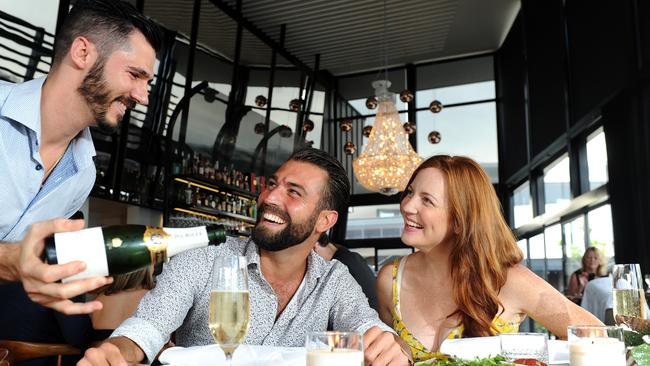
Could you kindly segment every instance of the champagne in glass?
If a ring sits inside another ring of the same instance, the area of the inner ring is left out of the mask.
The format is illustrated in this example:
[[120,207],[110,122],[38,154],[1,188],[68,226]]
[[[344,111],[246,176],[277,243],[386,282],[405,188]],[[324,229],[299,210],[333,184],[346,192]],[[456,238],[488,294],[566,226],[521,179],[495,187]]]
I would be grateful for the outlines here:
[[213,278],[209,309],[209,328],[213,337],[225,353],[227,362],[231,365],[233,352],[243,341],[248,331],[250,315],[249,294],[247,276],[247,263],[245,257],[233,256],[217,256],[213,266]]
[[620,264],[614,266],[612,271],[613,285],[613,311],[617,324],[621,324],[623,319],[619,316],[624,316],[645,319],[647,306],[644,294],[642,278],[639,264]]

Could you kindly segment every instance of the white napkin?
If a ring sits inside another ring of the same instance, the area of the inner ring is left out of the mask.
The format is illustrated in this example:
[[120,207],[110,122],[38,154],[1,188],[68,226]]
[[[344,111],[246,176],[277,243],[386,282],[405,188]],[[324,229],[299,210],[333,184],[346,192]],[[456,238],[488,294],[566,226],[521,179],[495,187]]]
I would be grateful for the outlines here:
[[[482,337],[473,338],[451,339],[445,340],[439,349],[443,353],[464,359],[473,359],[479,357],[492,357],[500,353],[500,341],[498,336]],[[551,365],[563,365],[569,363],[568,342],[559,340],[548,340],[549,361]]]
[[471,360],[478,357],[482,358],[495,356],[501,352],[499,336],[492,336],[490,337],[463,338],[459,339],[446,339],[441,345],[440,352],[459,358]]
[[549,360],[551,365],[560,365],[569,364],[569,351],[568,342],[563,340],[549,340],[548,342]]
[[[286,347],[256,346],[254,345],[243,345],[238,347],[233,355],[233,361],[232,366],[259,366],[263,365],[284,366],[304,366],[306,362],[306,353],[305,348],[299,347],[292,348]],[[209,345],[211,346],[181,347],[174,347],[166,349],[159,357],[159,361],[163,364],[177,366],[226,366],[225,356],[219,345]]]

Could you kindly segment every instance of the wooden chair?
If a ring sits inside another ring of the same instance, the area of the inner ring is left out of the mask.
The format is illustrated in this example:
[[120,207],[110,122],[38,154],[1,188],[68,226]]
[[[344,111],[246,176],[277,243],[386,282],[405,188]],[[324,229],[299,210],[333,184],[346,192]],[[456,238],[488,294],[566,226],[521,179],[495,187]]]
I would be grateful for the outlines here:
[[0,357],[0,366],[10,366],[15,362],[19,362],[44,357],[57,356],[57,366],[61,365],[63,355],[79,355],[83,352],[81,350],[66,344],[39,343],[18,341],[4,340],[0,340],[0,356],[3,354],[2,348],[7,351],[4,360]]

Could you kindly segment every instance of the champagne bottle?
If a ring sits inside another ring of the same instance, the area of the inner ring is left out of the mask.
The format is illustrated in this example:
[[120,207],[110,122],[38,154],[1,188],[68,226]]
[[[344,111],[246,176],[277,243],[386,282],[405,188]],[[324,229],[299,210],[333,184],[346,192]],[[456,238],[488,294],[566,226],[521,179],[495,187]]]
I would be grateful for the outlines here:
[[45,240],[45,248],[43,256],[48,264],[62,264],[77,260],[84,261],[87,266],[86,270],[76,275],[66,278],[63,282],[95,276],[104,276],[128,273],[151,265],[160,263],[177,254],[187,250],[213,245],[217,245],[225,242],[227,234],[226,228],[222,225],[212,225],[187,228],[164,228],[139,225],[119,225],[121,226],[98,227],[72,232],[57,233]]

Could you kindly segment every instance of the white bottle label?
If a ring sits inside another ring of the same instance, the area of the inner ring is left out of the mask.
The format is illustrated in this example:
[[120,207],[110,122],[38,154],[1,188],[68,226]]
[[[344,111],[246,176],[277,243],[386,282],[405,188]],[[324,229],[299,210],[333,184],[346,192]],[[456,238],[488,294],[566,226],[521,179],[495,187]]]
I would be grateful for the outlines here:
[[168,241],[167,253],[168,259],[181,252],[191,249],[203,247],[207,246],[210,243],[205,225],[200,227],[184,228],[163,228],[164,231],[171,236]]
[[64,283],[78,279],[96,276],[107,276],[109,273],[103,234],[101,227],[97,227],[78,231],[58,233],[54,235],[58,263],[63,264],[78,260],[82,261],[86,263],[86,270],[78,274],[66,278],[61,281]]

